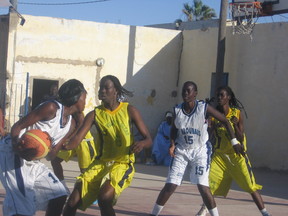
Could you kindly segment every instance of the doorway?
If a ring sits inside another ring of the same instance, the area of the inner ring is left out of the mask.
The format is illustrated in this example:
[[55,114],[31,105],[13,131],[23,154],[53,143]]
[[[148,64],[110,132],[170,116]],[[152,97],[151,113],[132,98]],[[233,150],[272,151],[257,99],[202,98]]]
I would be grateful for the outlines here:
[[59,82],[58,80],[51,80],[37,79],[33,79],[33,83],[32,100],[32,110],[36,108],[42,101],[43,103],[44,97],[45,95],[49,95],[50,90],[51,86],[56,85],[58,90]]

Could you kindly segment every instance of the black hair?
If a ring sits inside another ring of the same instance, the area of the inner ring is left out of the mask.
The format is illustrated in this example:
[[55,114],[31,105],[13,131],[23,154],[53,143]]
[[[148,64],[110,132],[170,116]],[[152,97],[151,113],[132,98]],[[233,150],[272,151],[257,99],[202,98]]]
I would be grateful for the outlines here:
[[198,88],[196,83],[192,81],[187,81],[183,84],[183,88],[185,85],[192,85],[193,86],[195,91],[198,91]]
[[65,106],[69,107],[75,104],[79,99],[82,93],[86,92],[86,91],[83,85],[80,81],[75,79],[73,79],[66,81],[59,89],[58,93],[59,97],[59,101]]
[[119,98],[127,96],[129,97],[133,97],[133,92],[126,90],[121,84],[118,78],[112,75],[107,75],[105,76],[101,79],[100,84],[100,86],[102,82],[103,83],[107,80],[111,80],[113,83],[116,90],[118,94],[117,97]]
[[[229,96],[230,96],[229,105],[231,107],[236,108],[241,110],[245,110],[244,111],[246,118],[248,118],[246,111],[242,103],[236,98],[234,93],[230,87],[228,86],[222,86],[217,88],[216,92],[220,92],[222,90],[226,91]],[[218,104],[216,107],[217,110],[220,110],[220,108]]]

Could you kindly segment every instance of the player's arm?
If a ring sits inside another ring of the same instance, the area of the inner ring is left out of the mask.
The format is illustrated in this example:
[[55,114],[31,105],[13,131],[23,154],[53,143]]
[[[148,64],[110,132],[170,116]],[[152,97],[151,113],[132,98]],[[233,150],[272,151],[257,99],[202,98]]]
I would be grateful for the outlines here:
[[40,106],[18,121],[13,125],[11,129],[11,133],[12,141],[13,145],[17,144],[19,135],[21,130],[30,126],[34,124],[38,121],[46,121],[51,119],[55,117],[58,107],[58,105],[52,102],[48,102]]
[[238,140],[242,143],[244,139],[244,122],[243,117],[241,111],[240,114],[239,119],[236,117],[234,115],[231,119],[235,131],[235,135]]
[[95,118],[95,114],[94,110],[89,113],[88,113],[84,119],[83,123],[78,130],[74,136],[73,134],[73,136],[67,144],[64,144],[64,149],[69,150],[76,148],[81,142],[88,132],[92,126],[94,122]]
[[143,120],[141,116],[139,111],[133,106],[132,105],[128,105],[128,112],[131,120],[135,125],[141,135],[142,135],[143,139],[139,141],[136,141],[131,147],[132,152],[135,153],[139,153],[143,148],[147,148],[151,146],[152,142],[152,139],[150,133]]
[[76,121],[72,117],[71,124],[70,128],[68,132],[55,146],[51,149],[46,157],[46,158],[48,161],[53,160],[55,159],[58,153],[61,149],[63,149],[64,144],[75,134],[76,128]]
[[212,107],[213,106],[207,105],[207,113],[211,115],[222,123],[226,128],[231,138],[231,144],[233,145],[234,151],[238,154],[240,154],[245,155],[243,147],[240,145],[239,141],[237,141],[235,134],[230,123],[226,117],[221,113]]
[[175,147],[175,141],[177,136],[178,130],[175,125],[174,120],[174,116],[173,118],[170,132],[170,143],[169,152],[172,157],[176,156],[175,155],[174,153]]

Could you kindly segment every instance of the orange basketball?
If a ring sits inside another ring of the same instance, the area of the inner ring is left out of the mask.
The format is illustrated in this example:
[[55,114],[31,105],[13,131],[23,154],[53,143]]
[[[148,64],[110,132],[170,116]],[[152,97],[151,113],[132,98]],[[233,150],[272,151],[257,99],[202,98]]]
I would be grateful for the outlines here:
[[22,136],[21,139],[22,140],[24,141],[24,148],[27,149],[36,149],[36,154],[33,158],[33,160],[38,159],[44,158],[48,153],[50,149],[51,145],[51,139],[48,133],[42,131],[38,129],[34,129],[26,131]]

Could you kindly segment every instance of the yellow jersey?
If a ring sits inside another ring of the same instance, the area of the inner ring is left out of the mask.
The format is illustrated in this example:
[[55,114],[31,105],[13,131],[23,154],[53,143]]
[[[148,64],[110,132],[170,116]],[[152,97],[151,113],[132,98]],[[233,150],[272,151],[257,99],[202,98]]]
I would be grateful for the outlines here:
[[134,154],[131,152],[130,147],[133,143],[133,136],[132,127],[128,111],[128,103],[124,102],[120,102],[119,106],[115,110],[111,111],[107,109],[102,105],[95,108],[95,119],[97,130],[99,137],[97,145],[99,151],[96,159],[99,159],[103,161],[110,162],[128,163],[136,161],[135,160]]
[[[216,142],[214,146],[214,151],[223,153],[228,154],[230,154],[235,153],[235,152],[231,143],[231,137],[230,137],[228,132],[224,125],[219,121],[214,118],[212,118],[212,123],[214,126],[214,133]],[[235,132],[231,118],[234,116],[238,118],[239,120],[240,116],[240,110],[236,108],[230,108],[228,113],[226,116],[226,117],[229,121],[234,131]],[[244,148],[246,152],[246,138],[245,133],[242,145],[243,143],[244,147]]]

